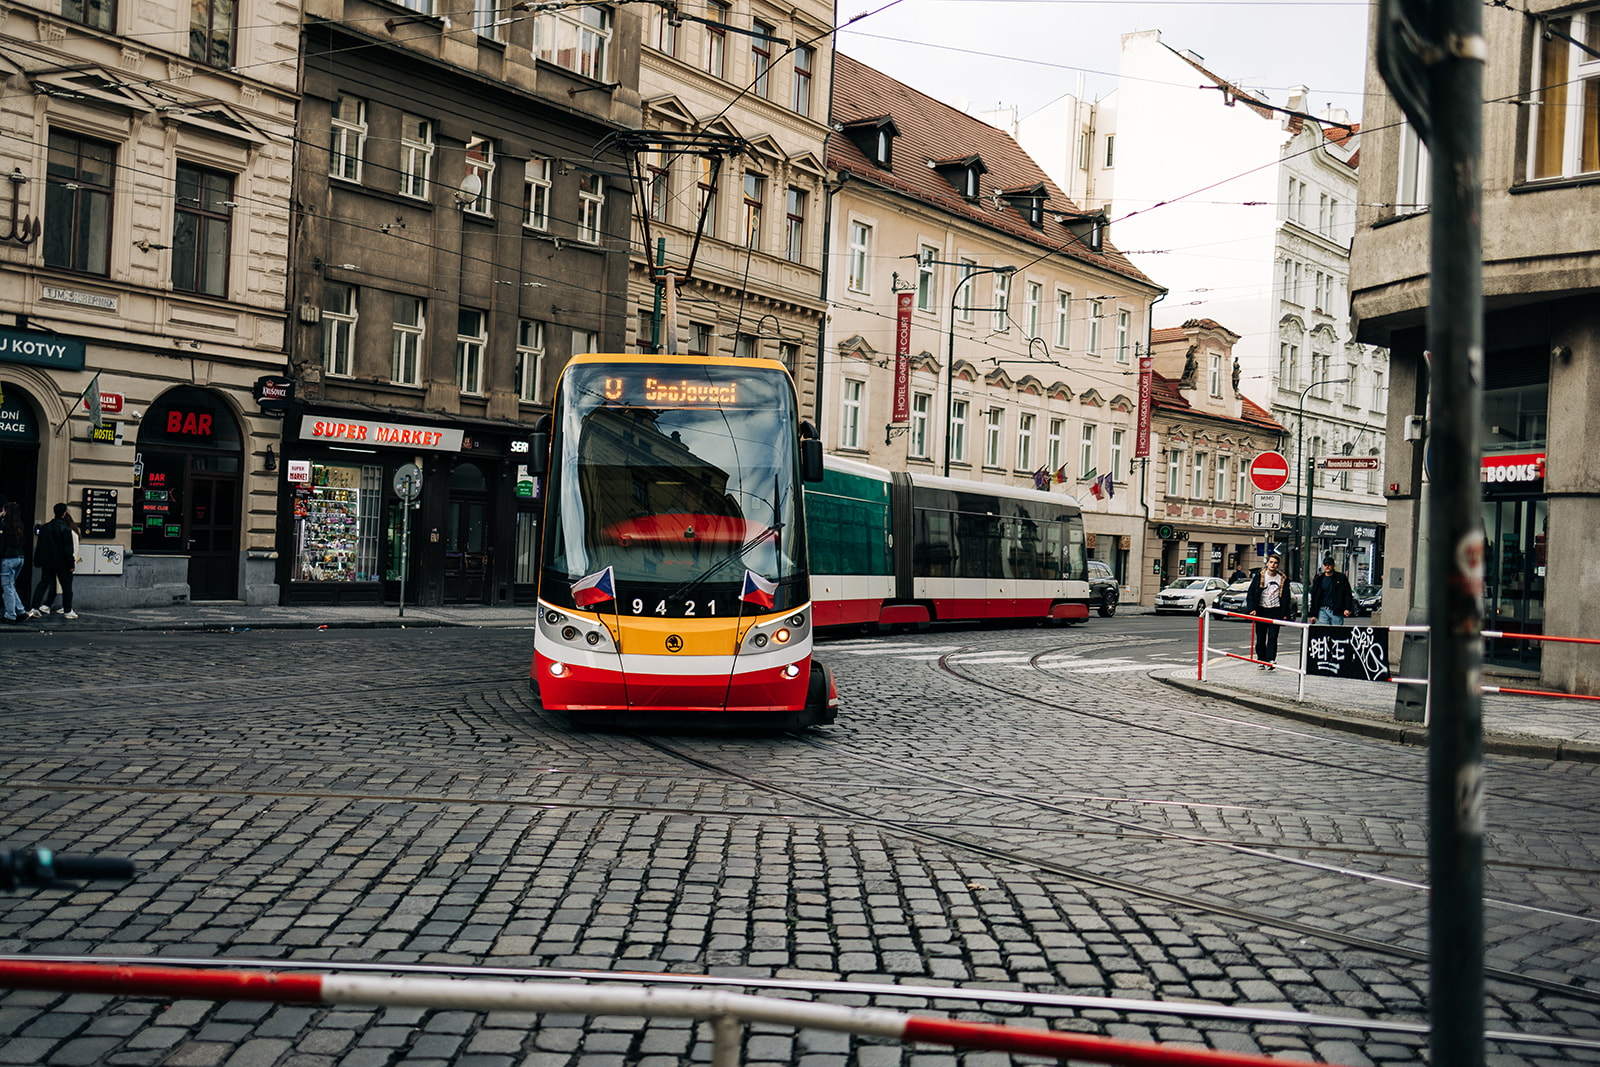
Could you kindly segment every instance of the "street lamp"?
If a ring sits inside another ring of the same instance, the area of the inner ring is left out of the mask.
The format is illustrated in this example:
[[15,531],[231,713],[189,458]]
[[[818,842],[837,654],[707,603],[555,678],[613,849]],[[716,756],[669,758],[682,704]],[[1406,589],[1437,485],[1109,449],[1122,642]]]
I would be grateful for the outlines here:
[[[961,289],[973,279],[984,274],[1011,274],[1019,268],[1009,265],[997,265],[988,267],[975,267],[953,287],[951,301],[949,325],[949,354],[947,364],[946,421],[943,473],[946,478],[950,475],[952,448],[954,360],[954,337],[957,302]],[[967,263],[927,260],[923,263],[931,265],[948,265],[962,267],[971,266]]]
[[1344,377],[1313,382],[1302,390],[1299,405],[1299,413],[1297,430],[1296,469],[1296,505],[1300,515],[1300,550],[1303,590],[1301,608],[1302,612],[1301,621],[1305,621],[1309,618],[1311,558],[1309,552],[1310,518],[1301,491],[1301,471],[1306,465],[1303,447],[1304,433],[1304,417],[1306,397],[1310,390],[1322,385],[1348,383],[1351,379]]

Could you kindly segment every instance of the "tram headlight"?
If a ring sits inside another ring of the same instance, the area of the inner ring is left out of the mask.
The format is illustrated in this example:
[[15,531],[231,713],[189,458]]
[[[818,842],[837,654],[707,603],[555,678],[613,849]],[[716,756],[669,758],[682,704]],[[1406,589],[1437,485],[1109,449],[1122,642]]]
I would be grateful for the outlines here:
[[805,621],[803,616],[797,614],[788,619],[788,625],[792,628],[797,629],[803,626]]
[[795,678],[800,672],[800,666],[797,664],[788,664],[781,672],[784,678],[789,679]]
[[774,633],[773,637],[776,642],[780,644],[786,644],[790,637],[790,630],[781,628]]
[[552,662],[549,667],[549,672],[552,676],[557,678],[565,676],[568,670],[567,666],[560,662]]
[[768,643],[768,639],[766,635],[761,633],[756,633],[752,639],[752,643],[758,648],[764,647]]
[[577,639],[578,631],[575,627],[569,625],[563,628],[560,635],[567,641],[573,641]]
[[545,614],[545,621],[552,626],[560,623],[563,617],[557,611],[551,610]]

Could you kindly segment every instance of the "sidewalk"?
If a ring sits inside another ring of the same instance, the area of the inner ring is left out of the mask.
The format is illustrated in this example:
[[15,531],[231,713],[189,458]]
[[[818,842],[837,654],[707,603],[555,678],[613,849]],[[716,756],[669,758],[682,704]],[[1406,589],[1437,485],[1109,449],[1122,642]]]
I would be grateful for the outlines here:
[[97,609],[79,609],[77,620],[66,620],[56,610],[38,619],[11,625],[0,622],[0,634],[24,631],[219,631],[252,629],[385,628],[456,626],[483,627],[530,627],[535,624],[532,605],[494,607],[479,605],[443,607],[405,606],[403,618],[396,605],[329,606],[246,605],[234,602],[199,602],[160,607]]
[[[1184,691],[1214,697],[1282,717],[1370,737],[1418,746],[1426,746],[1426,729],[1422,723],[1396,721],[1394,714],[1396,687],[1393,683],[1360,681],[1313,675],[1306,678],[1304,702],[1297,701],[1298,675],[1284,669],[1263,673],[1252,663],[1214,653],[1206,666],[1204,683],[1196,680],[1195,664],[1153,671],[1151,676]],[[1483,694],[1482,705],[1485,753],[1544,759],[1600,763],[1600,702],[1546,697]],[[1497,677],[1485,675],[1484,684],[1538,689],[1537,676]],[[1280,665],[1297,663],[1298,642],[1285,638],[1278,660]],[[1233,648],[1226,630],[1211,639],[1211,646],[1247,654],[1246,647]]]

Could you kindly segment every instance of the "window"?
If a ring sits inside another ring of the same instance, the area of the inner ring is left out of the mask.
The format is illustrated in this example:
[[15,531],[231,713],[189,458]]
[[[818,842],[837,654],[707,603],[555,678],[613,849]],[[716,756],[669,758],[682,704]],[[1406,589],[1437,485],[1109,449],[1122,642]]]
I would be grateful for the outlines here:
[[678,28],[673,19],[675,12],[664,10],[658,14],[657,49],[669,56],[677,56],[677,46]]
[[458,329],[455,355],[457,383],[462,394],[480,394],[482,390],[482,381],[484,354],[487,342],[487,317],[484,312],[463,308],[458,311]]
[[1406,215],[1428,210],[1431,204],[1430,165],[1430,152],[1409,122],[1403,122],[1400,132],[1399,180],[1395,207],[1397,215]]
[[1116,362],[1126,364],[1130,362],[1130,349],[1129,345],[1130,325],[1130,312],[1120,309],[1117,313],[1117,345],[1115,355]]
[[580,240],[595,244],[600,242],[603,231],[603,213],[605,197],[603,179],[599,174],[584,174],[579,176],[578,184],[579,202],[578,235]]
[[357,321],[357,292],[354,287],[325,281],[322,290],[322,313],[323,369],[329,376],[348,377],[353,374],[353,360],[355,333]]
[[993,408],[986,412],[985,425],[984,466],[997,467],[1002,463],[1003,409]]
[[1222,357],[1220,353],[1212,352],[1209,356],[1209,391],[1211,396],[1219,398],[1222,394],[1221,390],[1222,372]]
[[1082,427],[1080,443],[1080,479],[1086,479],[1092,475],[1098,474],[1096,455],[1096,425],[1086,421]]
[[425,330],[424,305],[422,300],[410,296],[395,295],[393,305],[393,322],[391,368],[391,379],[396,385],[420,385],[421,355]]
[[1101,333],[1102,301],[1091,299],[1089,302],[1087,328],[1088,332],[1087,351],[1089,355],[1100,356],[1101,340]]
[[799,116],[808,117],[811,113],[812,107],[811,100],[815,50],[809,47],[798,46],[793,53],[794,65],[792,93],[792,108]]
[[786,216],[785,253],[787,260],[797,263],[803,261],[804,251],[805,216],[807,204],[807,194],[803,190],[790,186],[787,191]]
[[1183,459],[1181,451],[1177,450],[1172,450],[1167,453],[1167,496],[1176,498],[1181,492],[1181,474]]
[[1387,400],[1384,371],[1374,370],[1372,374],[1372,383],[1370,407],[1377,411],[1386,411]]
[[1328,212],[1328,228],[1325,232],[1326,236],[1335,241],[1339,241],[1340,226],[1339,203],[1336,198],[1330,196]]
[[779,351],[779,358],[792,375],[797,373],[800,350],[798,343],[790,342],[780,342],[778,347]]
[[892,166],[892,135],[887,127],[880,127],[877,131],[876,135],[874,163],[881,168],[889,170]]
[[714,343],[714,327],[706,323],[690,322],[689,354],[711,355]]
[[671,157],[665,152],[660,151],[647,154],[644,158],[644,166],[647,177],[647,189],[646,194],[649,218],[663,222],[667,217],[671,194],[670,183],[671,173],[670,169]]
[[227,295],[233,180],[230,175],[181,163],[177,165],[173,249],[173,285],[176,290],[219,296]]
[[544,323],[530,320],[519,320],[516,353],[516,374],[519,398],[523,401],[536,403],[541,399],[544,353]]
[[596,5],[577,5],[537,15],[534,27],[534,55],[538,60],[551,63],[597,81],[606,81],[609,73],[609,59],[613,15],[611,9]]
[[1319,199],[1318,232],[1327,235],[1329,228],[1328,218],[1329,200],[1327,194],[1321,193]]
[[236,0],[193,0],[190,6],[191,16],[189,51],[189,58],[217,67],[227,67],[233,64],[233,38],[236,15]]
[[1199,499],[1205,495],[1207,467],[1207,457],[1205,453],[1196,452],[1194,456],[1193,477],[1190,494],[1192,498]]
[[969,323],[973,322],[973,309],[972,284],[966,284],[967,280],[973,276],[977,268],[975,262],[966,259],[962,259],[958,268],[958,279],[957,286],[960,291],[959,302],[959,316],[961,321]]
[[468,141],[465,154],[464,173],[467,178],[477,175],[479,186],[475,196],[462,204],[463,211],[484,216],[493,216],[493,192],[494,152],[493,141],[474,134]]
[[1279,388],[1298,388],[1298,346],[1282,342],[1280,346],[1280,353],[1278,369]]
[[45,265],[99,275],[109,274],[110,217],[117,148],[113,145],[54,130],[49,135],[42,250]]
[[1009,273],[1001,272],[994,275],[993,317],[992,328],[994,332],[1008,332],[1010,327],[1009,312],[1009,297],[1011,277]]
[[535,158],[527,161],[525,168],[523,226],[530,229],[542,231],[548,230],[551,192],[551,160]]
[[501,0],[474,0],[474,30],[479,36],[495,41],[504,41]]
[[847,379],[844,383],[840,435],[840,447],[847,449],[859,449],[861,444],[861,421],[864,386],[863,381]]
[[1530,170],[1532,178],[1550,178],[1600,171],[1600,51],[1600,9],[1593,9],[1565,17],[1549,19],[1542,43],[1537,46],[1537,86]]
[[1053,472],[1060,468],[1063,462],[1065,419],[1050,419],[1047,440],[1047,461],[1049,469]]
[[1110,469],[1114,482],[1120,483],[1124,481],[1124,472],[1123,468],[1124,456],[1124,445],[1126,437],[1126,431],[1122,428],[1113,428],[1111,432],[1111,454]]
[[922,245],[919,250],[918,267],[917,308],[922,311],[935,311],[934,302],[936,298],[935,261],[938,255],[938,249],[928,245]]
[[1237,471],[1235,491],[1235,500],[1241,505],[1251,499],[1247,485],[1249,476],[1247,464],[1241,462]]
[[576,355],[594,353],[601,350],[599,334],[594,331],[575,329],[570,332],[571,346],[571,354]]
[[1218,503],[1227,503],[1229,484],[1229,464],[1230,460],[1228,456],[1219,454],[1216,459],[1216,478],[1215,483],[1216,499]]
[[1032,414],[1020,414],[1019,418],[1017,452],[1017,469],[1031,472],[1034,468],[1032,453],[1036,416]]
[[1293,262],[1286,257],[1281,263],[1281,294],[1284,301],[1292,301]]
[[61,8],[62,17],[108,32],[114,31],[115,27],[116,5],[114,0],[63,0]]
[[401,139],[400,193],[405,196],[426,199],[428,195],[428,184],[431,174],[431,162],[434,150],[434,127],[431,121],[412,115],[405,115],[402,120]]
[[726,32],[724,27],[728,21],[730,6],[720,0],[707,0],[706,8],[707,28],[707,42],[705,58],[705,70],[717,78],[725,78],[726,45]]
[[949,454],[951,462],[967,463],[967,443],[966,434],[968,402],[964,400],[955,400],[951,405]]
[[1086,128],[1079,131],[1077,146],[1077,170],[1086,171],[1090,168],[1092,149],[1092,136]]
[[775,42],[775,27],[760,20],[752,20],[751,55],[753,78],[753,90],[756,96],[765,99],[770,99],[770,74],[772,63],[772,47]]
[[1107,135],[1105,142],[1105,147],[1104,168],[1109,169],[1114,166],[1114,145],[1115,135]]
[[759,250],[761,246],[762,217],[766,179],[762,175],[746,171],[745,178],[743,245],[749,250]]
[[1055,342],[1056,347],[1066,349],[1070,347],[1070,328],[1071,294],[1059,291],[1056,294],[1056,309]]
[[929,438],[928,434],[931,403],[931,395],[927,393],[914,393],[912,397],[910,439],[909,455],[919,458],[928,458]]
[[743,359],[755,358],[759,355],[757,338],[753,335],[745,333],[737,333],[735,340],[734,358]]
[[1040,324],[1043,287],[1041,283],[1029,282],[1026,289],[1025,316],[1027,335],[1030,339],[1040,336]]
[[711,158],[701,157],[699,161],[700,169],[700,177],[698,182],[699,196],[699,205],[704,218],[704,234],[711,238],[717,234],[717,182],[720,172]]
[[850,236],[848,249],[847,282],[849,290],[864,293],[868,292],[868,266],[872,230],[869,225],[853,221],[850,225]]
[[330,176],[360,183],[367,128],[365,112],[365,101],[342,95],[333,103],[330,134]]

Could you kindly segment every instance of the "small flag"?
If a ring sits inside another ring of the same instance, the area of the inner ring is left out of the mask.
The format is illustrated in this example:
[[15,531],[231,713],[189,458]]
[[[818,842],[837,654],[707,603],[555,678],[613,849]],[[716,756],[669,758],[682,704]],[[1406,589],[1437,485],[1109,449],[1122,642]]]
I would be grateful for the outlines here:
[[1080,481],[1098,481],[1098,473],[1097,468],[1092,467],[1081,476]]
[[1097,501],[1104,498],[1103,482],[1097,478],[1089,485],[1089,491]]
[[1067,481],[1066,466],[1065,463],[1054,472],[1054,481],[1058,484],[1063,484]]
[[740,596],[741,600],[766,608],[774,607],[777,584],[762,577],[747,569],[745,573],[744,583]]
[[1050,480],[1048,472],[1044,466],[1034,472],[1033,477],[1036,488],[1040,490],[1044,490],[1048,487]]
[[103,422],[99,384],[99,372],[97,372],[85,390],[80,396],[79,401],[88,412],[95,427],[99,428],[103,426]]
[[1112,473],[1108,472],[1103,479],[1104,488],[1107,498],[1114,498],[1114,478]]
[[615,596],[613,567],[608,566],[601,571],[587,576],[572,584],[571,591],[575,605],[579,607],[584,607],[613,600]]

